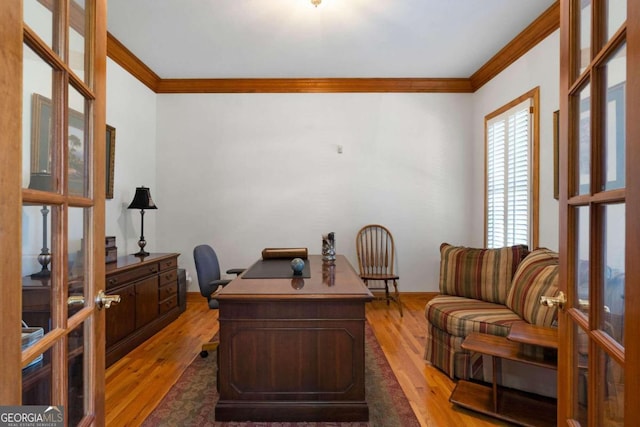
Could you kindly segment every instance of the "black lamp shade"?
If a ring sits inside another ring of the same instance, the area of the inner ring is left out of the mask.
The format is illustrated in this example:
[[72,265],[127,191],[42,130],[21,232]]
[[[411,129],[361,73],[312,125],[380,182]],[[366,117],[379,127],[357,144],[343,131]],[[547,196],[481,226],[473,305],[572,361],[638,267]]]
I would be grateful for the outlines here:
[[157,209],[151,197],[149,188],[143,186],[141,187],[137,187],[134,197],[132,201],[128,207],[128,209]]
[[28,188],[37,190],[46,191],[52,191],[53,188],[52,183],[52,176],[48,173],[42,172],[40,173],[31,173],[30,180]]

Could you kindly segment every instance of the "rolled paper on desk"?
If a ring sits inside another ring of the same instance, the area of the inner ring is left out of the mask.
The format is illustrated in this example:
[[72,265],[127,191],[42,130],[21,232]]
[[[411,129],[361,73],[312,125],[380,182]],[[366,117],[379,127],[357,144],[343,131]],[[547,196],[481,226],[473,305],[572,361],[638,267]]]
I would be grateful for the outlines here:
[[265,248],[262,252],[262,256],[263,260],[272,259],[295,258],[308,259],[308,248]]

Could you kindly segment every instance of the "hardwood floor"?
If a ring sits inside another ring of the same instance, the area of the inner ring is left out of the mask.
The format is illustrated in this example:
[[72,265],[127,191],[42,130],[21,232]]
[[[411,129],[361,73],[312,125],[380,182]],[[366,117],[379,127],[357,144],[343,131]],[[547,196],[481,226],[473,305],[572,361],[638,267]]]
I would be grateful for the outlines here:
[[[106,374],[106,425],[111,426],[139,426],[180,376],[184,370],[199,353],[202,343],[206,342],[218,331],[217,310],[209,310],[205,299],[196,293],[189,293],[187,300],[187,310],[177,320],[107,369]],[[448,400],[455,383],[439,370],[429,365],[423,360],[426,326],[424,307],[431,296],[427,294],[401,294],[405,317],[400,317],[398,310],[393,305],[389,307],[382,301],[375,301],[367,304],[366,315],[393,370],[422,426],[435,427],[466,426],[474,427],[504,425],[497,420],[454,407]]]

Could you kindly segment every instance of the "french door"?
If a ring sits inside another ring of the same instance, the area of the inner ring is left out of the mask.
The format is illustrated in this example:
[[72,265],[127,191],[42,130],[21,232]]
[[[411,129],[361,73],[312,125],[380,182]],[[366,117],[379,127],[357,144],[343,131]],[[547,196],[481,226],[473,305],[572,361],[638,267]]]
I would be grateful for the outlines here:
[[640,358],[638,341],[640,314],[640,194],[640,84],[640,2],[624,0],[561,0],[560,157],[560,287],[568,298],[559,314],[560,336],[559,358],[558,425],[587,426],[624,426],[636,421],[640,415],[640,405],[634,403],[640,393]]
[[0,213],[1,295],[0,328],[3,332],[3,344],[0,348],[0,405],[33,405],[62,408],[65,425],[104,425],[104,313],[101,309],[100,289],[104,289],[105,111],[106,74],[106,0],[9,0],[0,2],[0,28],[2,65],[0,83],[0,121],[2,125],[0,183],[3,197]]

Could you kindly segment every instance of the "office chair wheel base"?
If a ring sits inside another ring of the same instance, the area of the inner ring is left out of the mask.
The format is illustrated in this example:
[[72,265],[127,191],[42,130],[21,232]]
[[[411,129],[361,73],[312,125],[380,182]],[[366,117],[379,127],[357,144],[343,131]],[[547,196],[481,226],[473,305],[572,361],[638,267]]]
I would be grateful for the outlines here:
[[204,350],[200,352],[200,356],[201,358],[205,358],[208,357],[208,351]]

